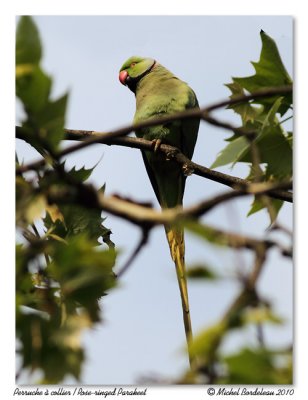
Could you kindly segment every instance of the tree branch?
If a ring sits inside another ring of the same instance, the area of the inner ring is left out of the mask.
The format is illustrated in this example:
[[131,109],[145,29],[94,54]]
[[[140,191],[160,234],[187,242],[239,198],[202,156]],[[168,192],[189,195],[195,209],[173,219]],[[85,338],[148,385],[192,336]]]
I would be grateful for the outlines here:
[[[213,170],[189,160],[187,157],[176,148],[168,145],[162,144],[159,149],[159,151],[163,152],[169,160],[171,159],[182,165],[184,170],[188,169],[191,173],[225,185],[237,190],[242,190],[246,191],[248,187],[251,187],[251,182],[247,180],[229,175],[218,171]],[[109,140],[104,144],[111,145],[118,145],[127,147],[136,148],[143,150],[154,151],[152,142],[144,139],[126,137]],[[270,197],[293,203],[293,193],[286,191],[292,189],[292,182],[285,182],[282,184],[277,182],[277,188],[272,187],[271,191],[267,193]],[[74,134],[70,133],[69,136],[71,139]],[[268,183],[264,183],[265,186]]]
[[[252,187],[250,182],[247,180],[216,171],[200,165],[190,160],[176,148],[172,146],[164,144],[160,144],[159,151],[165,154],[170,159],[172,159],[194,174],[211,180],[228,186],[234,189],[246,192],[248,187]],[[93,131],[79,130],[72,130],[66,129],[66,138],[70,140],[82,140],[85,138],[95,137],[97,143],[109,145],[117,145],[127,147],[136,148],[141,150],[154,151],[152,142],[141,138],[125,137],[119,137],[111,138],[105,134]],[[270,197],[293,203],[293,193],[287,191],[288,189],[292,189],[292,183],[286,182],[281,185],[281,183],[277,183],[277,188],[272,187],[267,193]],[[25,166],[20,166],[15,173],[21,173],[42,167],[45,163],[45,158],[36,162],[30,163]],[[22,128],[16,126],[16,134],[17,138],[23,139]]]
[[[117,196],[106,196],[102,193],[97,191],[90,185],[82,184],[70,189],[59,191],[54,191],[52,187],[45,192],[49,203],[64,204],[74,202],[86,207],[100,210],[122,218],[140,227],[144,232],[148,232],[152,228],[157,225],[172,225],[182,223],[196,219],[207,212],[214,207],[230,199],[240,196],[259,193],[266,193],[273,189],[269,186],[266,187],[262,184],[254,184],[252,189],[246,192],[228,192],[221,194],[199,203],[191,207],[184,208],[180,207],[165,209],[158,211],[147,205],[134,202],[128,199],[124,199]],[[246,237],[234,234],[230,239],[228,236],[223,236],[224,242],[227,242],[229,246],[236,248],[240,247],[255,248],[255,242],[247,241]],[[132,257],[132,260],[142,247],[147,237],[145,234]],[[281,253],[285,256],[291,256],[291,252],[287,249],[280,247]],[[272,242],[270,241],[261,241],[270,247]],[[216,235],[225,235],[217,230]]]
[[[252,100],[257,98],[270,97],[275,95],[292,93],[292,86],[285,86],[281,87],[264,89],[249,95],[242,95],[199,109],[192,109],[169,116],[151,119],[138,124],[128,126],[109,132],[102,132],[65,129],[65,139],[82,141],[76,145],[74,145],[60,151],[57,157],[60,158],[81,149],[93,144],[102,143],[109,145],[118,145],[135,148],[143,150],[154,151],[151,141],[136,138],[126,137],[122,137],[134,131],[148,127],[167,123],[181,119],[199,118],[209,123],[226,129],[231,130],[243,135],[250,135],[254,132],[249,132],[225,122],[216,120],[210,113],[219,108]],[[247,192],[249,181],[213,170],[195,163],[188,158],[176,148],[163,143],[158,150],[165,154],[167,158],[173,160],[183,167],[183,170],[228,186],[236,190]],[[293,194],[285,189],[292,189],[291,183],[283,187],[273,188],[266,193],[271,197],[289,202],[293,202]],[[48,157],[43,159],[21,166],[16,169],[16,173],[20,174],[27,171],[41,169],[48,161]],[[25,129],[21,127],[16,127],[16,137],[27,141],[27,133]]]
[[205,214],[215,207],[226,201],[239,197],[261,193],[269,193],[275,186],[260,184],[254,184],[250,189],[248,186],[247,191],[229,191],[218,195],[200,202],[190,207],[183,208],[181,207],[177,207],[169,209],[164,209],[160,212],[150,207],[142,205],[129,199],[125,199],[118,196],[102,196],[99,201],[99,203],[103,210],[117,216],[125,219],[136,225],[145,227],[163,224],[173,224],[184,220],[193,218],[194,219],[198,218]]

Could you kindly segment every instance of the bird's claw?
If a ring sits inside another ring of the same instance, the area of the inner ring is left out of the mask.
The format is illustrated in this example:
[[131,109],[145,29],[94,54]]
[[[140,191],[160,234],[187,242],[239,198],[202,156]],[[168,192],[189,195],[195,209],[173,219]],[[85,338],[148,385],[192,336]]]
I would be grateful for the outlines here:
[[157,152],[159,149],[162,143],[161,139],[155,139],[152,141],[152,145],[154,148],[154,152]]

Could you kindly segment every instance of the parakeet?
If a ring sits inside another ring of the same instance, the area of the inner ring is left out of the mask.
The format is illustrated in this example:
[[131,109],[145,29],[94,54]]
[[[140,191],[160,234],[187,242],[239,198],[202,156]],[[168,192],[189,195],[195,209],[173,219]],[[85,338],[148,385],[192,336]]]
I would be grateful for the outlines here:
[[[124,63],[119,72],[119,79],[122,84],[127,86],[136,96],[136,110],[133,123],[137,123],[162,116],[171,115],[189,109],[199,107],[195,93],[187,84],[179,79],[163,66],[153,59],[133,56]],[[142,151],[143,160],[150,180],[158,201],[163,209],[182,206],[186,177],[183,172],[182,167],[173,160],[166,160],[166,156],[156,150],[161,143],[172,145],[177,148],[190,159],[192,158],[197,138],[200,120],[196,118],[187,120],[176,121],[135,131],[137,136],[154,142],[156,151]],[[187,343],[188,347],[192,338],[192,334],[184,258],[185,249],[183,228],[165,225],[165,229],[171,255],[175,265],[181,295],[183,316]],[[189,355],[190,365],[193,360]]]

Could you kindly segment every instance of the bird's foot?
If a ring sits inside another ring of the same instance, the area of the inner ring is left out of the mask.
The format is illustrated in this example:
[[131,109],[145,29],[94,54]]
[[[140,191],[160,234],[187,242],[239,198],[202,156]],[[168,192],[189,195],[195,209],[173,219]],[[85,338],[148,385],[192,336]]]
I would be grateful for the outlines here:
[[152,141],[152,145],[154,148],[154,152],[157,152],[159,149],[162,143],[161,139],[155,139],[153,140]]

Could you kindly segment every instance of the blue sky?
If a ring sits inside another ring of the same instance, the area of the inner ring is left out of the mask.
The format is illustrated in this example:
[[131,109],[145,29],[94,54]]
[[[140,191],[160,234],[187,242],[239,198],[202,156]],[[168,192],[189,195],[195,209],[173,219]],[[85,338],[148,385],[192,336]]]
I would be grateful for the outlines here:
[[[292,77],[292,22],[292,17],[156,17],[152,16],[142,17],[35,17],[44,46],[44,67],[54,78],[54,97],[69,89],[70,96],[66,128],[104,131],[124,125],[132,120],[135,107],[133,94],[118,82],[118,70],[130,55],[150,56],[156,59],[193,88],[202,106],[225,98],[230,94],[224,84],[230,82],[232,76],[246,76],[254,73],[250,62],[259,60],[261,45],[259,33],[261,28],[276,41],[286,68]],[[178,289],[174,269],[162,228],[156,228],[151,235],[149,243],[124,277],[119,286],[104,299],[103,308],[104,323],[85,335],[84,341],[89,357],[81,380],[87,384],[132,384],[141,377],[155,373],[169,377],[177,376],[186,366],[186,357],[183,348],[185,341]],[[115,193],[142,201],[156,201],[138,150],[97,145],[70,156],[66,164],[91,167],[100,161],[93,174],[93,181],[98,187],[105,183],[107,194]],[[260,292],[274,304],[275,310],[288,321],[284,327],[266,329],[267,343],[277,345],[290,344],[292,321],[292,269],[290,263],[280,259],[273,250],[260,281]],[[193,328],[196,333],[218,319],[239,289],[237,281],[219,283],[189,283],[189,291]],[[246,219],[250,199],[235,201],[219,207],[205,217],[204,222],[220,227],[261,237],[268,224],[267,216],[262,212]],[[204,245],[197,239],[187,235],[186,244],[186,263],[206,262],[219,271],[228,275],[234,274],[237,268],[248,268],[252,260],[248,252],[241,255]],[[202,123],[193,161],[209,167],[225,144],[224,139],[229,135],[225,131]],[[109,215],[105,224],[113,230],[113,240],[122,251],[118,267],[122,265],[139,238],[139,229]],[[189,205],[227,189],[220,185],[193,175],[187,181],[184,204]],[[255,332],[249,329],[241,336],[232,333],[225,344],[226,351],[233,351],[239,344],[251,345],[255,344]],[[285,205],[278,219],[292,229],[292,211],[290,205]],[[36,158],[36,154],[18,140],[17,149],[25,160]],[[246,167],[239,166],[231,170],[225,167],[220,170],[245,178]],[[235,124],[239,121],[231,111],[221,111],[216,115]]]

